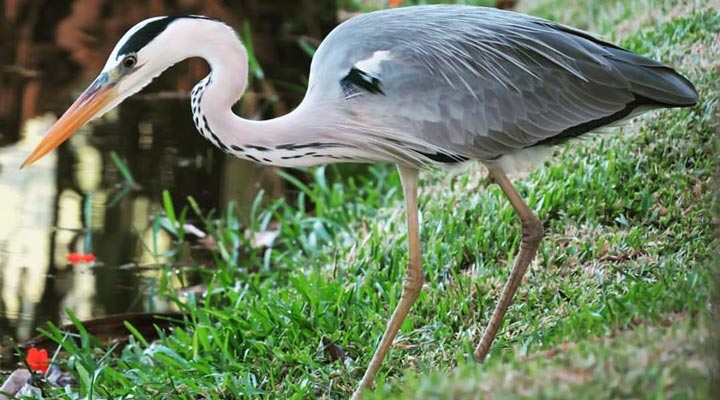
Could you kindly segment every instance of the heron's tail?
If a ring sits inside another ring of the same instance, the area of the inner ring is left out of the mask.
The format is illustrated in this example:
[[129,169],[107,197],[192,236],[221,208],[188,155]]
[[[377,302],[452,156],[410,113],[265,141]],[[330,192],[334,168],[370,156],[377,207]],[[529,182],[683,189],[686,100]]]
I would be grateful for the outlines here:
[[650,106],[667,107],[686,107],[696,105],[699,99],[698,93],[691,82],[670,67],[654,60],[617,48],[605,48],[612,54],[606,57],[613,61],[615,66],[632,85],[631,90],[640,98],[648,102]]

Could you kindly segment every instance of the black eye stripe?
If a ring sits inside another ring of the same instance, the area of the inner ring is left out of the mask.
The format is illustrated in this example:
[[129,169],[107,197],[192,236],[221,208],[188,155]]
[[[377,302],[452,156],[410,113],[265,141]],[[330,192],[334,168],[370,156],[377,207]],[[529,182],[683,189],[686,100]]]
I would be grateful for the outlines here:
[[119,50],[117,54],[124,54],[135,53],[139,51],[165,30],[171,23],[179,19],[187,18],[188,19],[194,19],[215,20],[211,18],[200,16],[171,16],[157,19],[147,22],[130,37],[128,39]]

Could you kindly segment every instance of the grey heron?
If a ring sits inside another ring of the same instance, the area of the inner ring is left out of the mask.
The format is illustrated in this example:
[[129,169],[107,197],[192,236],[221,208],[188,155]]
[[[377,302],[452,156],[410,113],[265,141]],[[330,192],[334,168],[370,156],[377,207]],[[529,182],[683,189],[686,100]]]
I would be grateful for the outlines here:
[[417,200],[419,171],[425,167],[440,167],[472,161],[482,162],[521,219],[521,245],[510,274],[474,354],[480,363],[486,356],[522,278],[535,255],[543,234],[542,224],[515,189],[506,173],[549,147],[655,108],[693,106],[699,97],[691,83],[665,64],[633,53],[574,28],[530,16],[483,7],[438,5],[400,8],[359,15],[337,26],[322,43],[313,58],[306,97],[293,112],[275,119],[260,121],[241,119],[230,110],[247,88],[248,55],[234,31],[222,22],[202,16],[158,17],[139,22],[120,39],[98,77],[61,117],[23,164],[28,166],[59,145],[83,124],[106,112],[142,88],[171,65],[191,57],[203,57],[209,64],[212,72],[192,89],[191,104],[195,128],[211,143],[231,155],[261,163],[289,167],[339,162],[396,163],[405,196],[408,236],[408,264],[401,297],[354,396],[359,397],[363,388],[370,386],[401,325],[423,286]]

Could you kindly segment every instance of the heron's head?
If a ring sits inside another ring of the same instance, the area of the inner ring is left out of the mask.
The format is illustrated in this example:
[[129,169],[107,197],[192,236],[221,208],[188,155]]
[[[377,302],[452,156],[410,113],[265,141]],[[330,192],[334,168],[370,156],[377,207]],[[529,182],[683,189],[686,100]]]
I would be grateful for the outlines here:
[[199,41],[197,28],[209,25],[227,26],[209,18],[197,16],[185,17],[158,17],[145,20],[137,24],[122,37],[113,50],[99,75],[49,130],[43,139],[23,163],[21,168],[30,165],[57,147],[88,121],[100,116],[143,88],[167,68],[184,59],[194,55],[191,51],[198,48],[192,44]]

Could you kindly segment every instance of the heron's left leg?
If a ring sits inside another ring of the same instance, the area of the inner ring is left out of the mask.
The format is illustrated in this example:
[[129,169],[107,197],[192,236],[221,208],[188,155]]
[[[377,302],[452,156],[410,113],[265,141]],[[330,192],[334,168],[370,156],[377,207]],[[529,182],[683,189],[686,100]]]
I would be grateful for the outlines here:
[[515,261],[515,264],[504,287],[500,298],[489,323],[475,351],[474,356],[478,362],[483,362],[502,323],[505,314],[529,265],[536,253],[543,235],[543,229],[542,224],[525,203],[503,171],[496,168],[488,168],[491,176],[503,191],[521,219],[522,228],[520,249]]
[[421,267],[421,256],[419,234],[417,198],[418,177],[419,173],[416,169],[398,166],[405,197],[407,217],[409,257],[405,280],[404,279],[400,300],[389,322],[372,359],[362,379],[351,399],[360,399],[362,390],[371,386],[375,376],[385,357],[402,323],[421,291],[424,279]]

